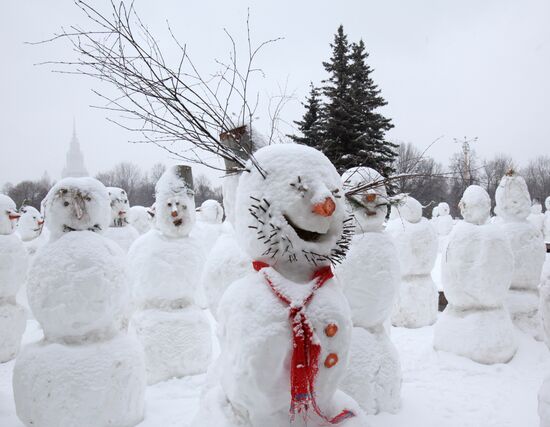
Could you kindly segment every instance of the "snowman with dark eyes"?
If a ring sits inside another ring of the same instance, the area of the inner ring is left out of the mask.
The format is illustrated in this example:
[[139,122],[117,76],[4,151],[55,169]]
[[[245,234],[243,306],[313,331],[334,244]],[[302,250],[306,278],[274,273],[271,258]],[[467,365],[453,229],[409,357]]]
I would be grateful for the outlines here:
[[115,187],[107,187],[108,193],[110,198],[111,214],[111,221],[109,226],[105,231],[104,235],[114,241],[115,241],[126,253],[132,244],[139,236],[139,234],[135,228],[131,226],[128,220],[128,213],[130,208],[127,194],[125,190]]
[[396,412],[400,407],[401,370],[398,352],[391,341],[385,326],[391,315],[400,284],[400,267],[396,248],[391,237],[384,230],[384,223],[388,210],[389,200],[382,176],[374,170],[366,167],[357,167],[346,171],[342,176],[349,206],[355,221],[355,232],[350,249],[345,259],[337,269],[337,275],[344,287],[344,291],[350,303],[354,325],[352,339],[350,364],[343,383],[343,390],[355,398],[365,411],[370,414],[381,412]]
[[238,183],[236,206],[236,234],[251,261],[247,275],[230,285],[221,300],[218,313],[221,354],[211,375],[218,377],[203,393],[201,407],[193,425],[240,426],[256,427],[292,425],[303,426],[339,425],[346,426],[366,426],[365,415],[354,400],[338,389],[346,370],[351,340],[352,324],[349,305],[338,282],[333,276],[331,265],[344,257],[353,229],[347,218],[340,177],[332,164],[322,153],[310,147],[292,144],[278,144],[259,149],[254,155],[256,167],[250,160]]
[[28,256],[20,239],[14,232],[20,215],[17,211],[15,203],[10,197],[0,193],[0,363],[6,362],[14,358],[18,352],[21,338],[25,329],[25,310],[16,301],[16,295],[19,289],[23,284],[27,272]]
[[174,166],[163,173],[156,186],[156,227],[136,240],[130,249],[128,257],[136,311],[131,319],[131,329],[137,333],[145,352],[148,378],[148,382],[152,384],[174,377],[181,377],[205,372],[211,360],[211,331],[209,321],[195,302],[204,260],[202,242],[190,234],[195,224],[195,208],[191,168],[187,166]]

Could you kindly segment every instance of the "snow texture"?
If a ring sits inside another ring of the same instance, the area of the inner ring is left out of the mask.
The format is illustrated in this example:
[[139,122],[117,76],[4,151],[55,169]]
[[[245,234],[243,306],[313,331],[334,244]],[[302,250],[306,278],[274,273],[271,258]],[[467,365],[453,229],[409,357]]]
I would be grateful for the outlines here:
[[[544,331],[544,335],[547,346],[550,347],[550,257],[547,256],[542,275],[540,291],[540,313]],[[539,391],[538,398],[538,411],[540,419],[540,427],[550,427],[550,373],[546,372],[546,377]]]
[[21,338],[24,332],[26,316],[23,308],[16,303],[16,295],[23,284],[27,273],[28,259],[26,251],[20,239],[14,232],[17,217],[16,206],[12,199],[7,196],[0,194],[0,363],[7,362],[15,357],[19,349]]
[[545,214],[543,230],[544,230],[544,241],[550,243],[550,196],[546,198],[545,203]]
[[[396,246],[401,272],[401,281],[397,298],[391,318],[392,325],[410,328],[422,327],[433,324],[436,320],[438,305],[438,292],[431,275],[437,255],[438,247],[438,236],[432,225],[427,219],[422,217],[418,218],[419,208],[421,213],[421,205],[410,196],[406,198],[405,205],[396,210],[398,217],[389,221],[387,227],[387,231],[391,236]],[[410,219],[417,220],[411,223]],[[413,212],[412,216],[409,212]]]
[[514,173],[509,173],[503,177],[496,191],[496,211],[503,220],[501,226],[504,233],[510,241],[514,257],[514,271],[507,304],[508,309],[516,326],[538,339],[542,339],[542,334],[538,311],[538,288],[545,257],[546,248],[540,232],[527,219],[530,212],[531,201],[525,180]]
[[[387,211],[387,195],[385,187],[382,185],[369,191],[358,199],[348,203],[356,221],[355,234],[350,249],[345,259],[336,271],[350,305],[354,327],[352,338],[350,363],[341,386],[342,390],[354,398],[367,413],[396,412],[400,406],[401,375],[399,357],[383,325],[391,315],[400,282],[400,272],[396,249],[390,237],[383,230],[383,225]],[[344,189],[351,189],[359,185],[374,182],[383,178],[370,168],[354,168],[343,174]]]
[[437,207],[437,216],[435,219],[434,224],[437,232],[440,237],[447,236],[451,231],[453,227],[453,220],[450,214],[450,210],[449,205],[445,202],[440,202]]
[[544,232],[544,226],[545,216],[542,212],[542,205],[536,201],[535,201],[531,207],[531,212],[527,218],[528,221],[538,230],[542,233]]
[[[248,171],[242,174],[237,188],[236,219],[236,232],[242,247],[251,259],[262,260],[274,265],[255,273],[250,265],[248,275],[231,285],[223,295],[218,311],[219,333],[221,352],[213,379],[204,393],[199,411],[192,425],[241,426],[257,427],[271,425],[288,425],[290,400],[290,360],[292,352],[292,337],[288,314],[288,307],[279,300],[267,284],[265,273],[278,289],[297,301],[312,287],[311,276],[318,265],[327,265],[344,232],[345,211],[340,178],[329,160],[318,151],[302,145],[284,144],[265,147],[254,153],[263,175],[249,162]],[[357,416],[342,422],[343,426],[366,426],[364,415],[353,400],[337,392],[346,369],[350,346],[352,325],[349,305],[336,279],[330,279],[317,291],[305,310],[321,346],[320,366],[315,385],[317,402],[322,410],[333,416],[346,408],[356,411]],[[338,353],[338,363],[330,368],[324,367],[323,362],[330,353]],[[332,338],[321,332],[331,323],[337,325],[338,331]],[[319,426],[324,423],[310,411],[309,426]],[[297,416],[295,425],[303,426],[302,417]],[[314,260],[308,256],[312,252],[319,254]],[[271,236],[272,246],[266,241]],[[265,236],[259,239],[259,233]]]
[[144,234],[150,230],[153,225],[153,218],[146,207],[142,206],[133,206],[129,209],[127,217],[129,224],[137,230],[140,235]]
[[216,224],[221,224],[223,219],[224,213],[223,208],[218,201],[210,199],[203,202],[198,210],[200,213],[198,217],[198,220],[205,223]]
[[[204,262],[203,247],[198,239],[189,234],[195,223],[195,209],[192,189],[178,174],[177,166],[166,171],[158,181],[156,189],[156,219],[158,227],[141,236],[131,247],[128,256],[133,294],[134,308],[138,310],[134,315],[130,325],[136,332],[145,352],[149,385],[175,376],[176,377],[205,372],[211,359],[211,329],[196,305],[196,298]],[[186,349],[183,353],[177,349]]]
[[103,235],[114,242],[126,253],[127,253],[129,249],[135,240],[139,237],[139,233],[133,226],[128,224],[124,226],[109,227],[104,231]]

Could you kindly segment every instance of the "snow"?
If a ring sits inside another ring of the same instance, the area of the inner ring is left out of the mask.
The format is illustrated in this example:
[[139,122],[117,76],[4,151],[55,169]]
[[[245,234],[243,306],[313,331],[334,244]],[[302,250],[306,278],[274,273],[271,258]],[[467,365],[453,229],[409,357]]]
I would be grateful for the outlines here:
[[39,237],[42,231],[43,226],[44,222],[43,218],[39,211],[35,208],[31,206],[23,206],[20,210],[21,216],[18,221],[16,231],[19,236],[23,242],[29,242]]
[[550,196],[546,198],[545,202],[545,206],[546,210],[545,213],[543,229],[544,231],[544,238],[545,242],[549,242],[550,244]]
[[531,212],[527,218],[528,221],[538,230],[542,233],[544,232],[544,226],[545,216],[542,212],[542,205],[535,201],[531,207]]
[[139,234],[144,234],[150,230],[153,225],[153,218],[146,207],[142,206],[132,206],[129,210],[127,215],[129,224],[137,230]]

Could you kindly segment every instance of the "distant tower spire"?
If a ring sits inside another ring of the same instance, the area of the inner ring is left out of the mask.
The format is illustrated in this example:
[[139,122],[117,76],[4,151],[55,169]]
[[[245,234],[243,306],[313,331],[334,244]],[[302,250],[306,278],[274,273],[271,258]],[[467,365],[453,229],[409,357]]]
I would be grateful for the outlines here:
[[79,141],[76,132],[76,122],[73,116],[73,134],[70,142],[70,146],[66,156],[66,164],[62,172],[62,177],[82,177],[89,176],[88,172],[85,167],[84,163],[84,159],[83,155],[81,151]]

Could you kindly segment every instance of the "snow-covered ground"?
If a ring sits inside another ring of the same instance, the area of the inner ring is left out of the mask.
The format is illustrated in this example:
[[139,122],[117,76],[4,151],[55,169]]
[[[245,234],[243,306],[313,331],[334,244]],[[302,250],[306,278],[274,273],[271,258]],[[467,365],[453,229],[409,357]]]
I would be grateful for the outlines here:
[[[478,364],[461,357],[435,352],[432,347],[433,326],[417,329],[392,328],[392,337],[400,353],[403,369],[403,408],[397,415],[383,414],[369,417],[372,427],[535,427],[539,425],[537,410],[537,392],[545,376],[550,374],[550,354],[546,346],[519,332],[520,349],[510,364],[487,366]],[[177,380],[171,380],[149,387],[147,391],[147,414],[141,427],[186,427],[196,412],[201,387],[205,379],[204,375]],[[0,427],[22,427],[15,413],[11,384],[14,361],[0,365]],[[24,343],[41,338],[40,326],[30,319],[23,339]]]

